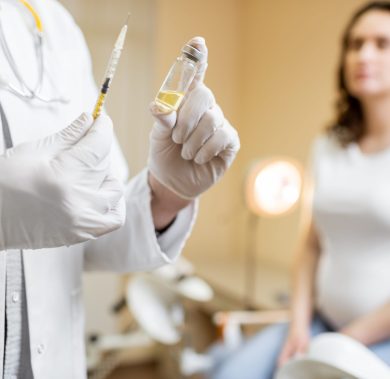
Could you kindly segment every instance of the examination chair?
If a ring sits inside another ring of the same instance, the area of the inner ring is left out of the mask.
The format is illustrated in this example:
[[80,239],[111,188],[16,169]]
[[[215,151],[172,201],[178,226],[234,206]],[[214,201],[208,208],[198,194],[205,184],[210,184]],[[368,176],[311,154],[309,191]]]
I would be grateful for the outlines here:
[[[362,344],[347,336],[337,333],[324,333],[312,339],[306,354],[298,358],[294,358],[284,365],[275,375],[275,379],[390,379],[390,368],[373,353]],[[289,321],[289,310],[275,310],[273,311],[245,311],[219,312],[215,314],[214,321],[221,332],[224,342],[230,347],[236,347],[242,342],[242,327],[255,324],[262,325],[285,322]]]

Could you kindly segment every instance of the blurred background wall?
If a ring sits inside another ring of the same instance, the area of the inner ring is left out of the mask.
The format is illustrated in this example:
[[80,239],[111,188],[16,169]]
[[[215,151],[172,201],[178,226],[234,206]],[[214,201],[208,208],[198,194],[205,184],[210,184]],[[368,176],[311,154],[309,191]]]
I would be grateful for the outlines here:
[[[219,184],[202,197],[199,219],[184,252],[200,267],[215,273],[217,278],[223,265],[232,265],[228,280],[220,276],[222,286],[241,274],[246,246],[248,213],[244,205],[242,187],[246,171],[253,160],[273,155],[286,155],[305,163],[312,140],[331,119],[335,97],[335,77],[341,33],[352,11],[364,1],[358,0],[329,1],[309,0],[196,0],[62,0],[63,4],[71,11],[84,32],[94,61],[96,79],[100,81],[113,43],[128,11],[132,11],[127,45],[107,103],[107,108],[114,121],[119,140],[134,174],[146,164],[148,134],[153,123],[148,111],[148,106],[180,48],[192,36],[200,35],[206,38],[209,50],[209,67],[205,82],[213,91],[226,116],[239,131],[242,148],[234,166]],[[259,266],[287,273],[293,256],[293,249],[296,241],[299,211],[279,219],[261,220],[257,234]],[[111,276],[103,275],[90,280],[90,294],[110,292],[116,285]],[[91,322],[104,323],[105,319],[96,320],[97,315]],[[90,308],[98,306],[88,299]],[[111,285],[102,284],[107,280]]]

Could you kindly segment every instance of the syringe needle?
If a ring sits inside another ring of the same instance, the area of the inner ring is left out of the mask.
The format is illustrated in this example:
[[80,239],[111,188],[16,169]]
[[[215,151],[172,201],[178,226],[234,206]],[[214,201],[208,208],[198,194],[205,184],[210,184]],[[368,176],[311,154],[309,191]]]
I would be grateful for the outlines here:
[[122,28],[118,37],[116,41],[108,63],[105,75],[98,99],[93,112],[93,118],[96,119],[100,114],[102,106],[103,107],[108,90],[113,78],[123,49],[128,27],[128,21],[130,14],[130,12],[127,17],[126,24]]

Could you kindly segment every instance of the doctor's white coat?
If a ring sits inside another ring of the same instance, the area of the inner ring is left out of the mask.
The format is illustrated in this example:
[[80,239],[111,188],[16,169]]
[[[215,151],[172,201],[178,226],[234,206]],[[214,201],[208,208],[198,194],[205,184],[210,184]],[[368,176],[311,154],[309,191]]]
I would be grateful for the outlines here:
[[[129,182],[126,189],[127,207],[127,221],[122,228],[98,239],[70,247],[23,251],[32,366],[35,379],[66,379],[86,377],[81,279],[83,270],[113,270],[123,272],[153,269],[173,260],[179,255],[192,227],[196,212],[196,202],[180,212],[173,226],[156,240],[150,209],[150,192],[147,183],[147,172],[143,171]],[[54,0],[35,0],[33,3],[42,19],[45,30],[44,57],[45,61],[45,79],[42,93],[48,96],[59,93],[71,98],[68,104],[46,104],[36,101],[25,101],[0,88],[0,100],[9,122],[14,145],[27,141],[44,137],[65,127],[83,112],[92,110],[97,96],[96,87],[92,77],[90,58],[83,36],[70,15]],[[16,0],[4,0],[2,4],[1,20],[8,42],[22,75],[31,86],[36,82],[38,68],[29,16],[22,12]],[[0,255],[0,374],[2,369],[4,349],[5,283],[6,252],[2,251]],[[112,152],[113,169],[124,181],[127,176],[127,167],[117,143]],[[1,49],[0,51],[0,68],[2,76],[13,81],[14,77]],[[0,128],[0,141],[2,150],[3,138]]]

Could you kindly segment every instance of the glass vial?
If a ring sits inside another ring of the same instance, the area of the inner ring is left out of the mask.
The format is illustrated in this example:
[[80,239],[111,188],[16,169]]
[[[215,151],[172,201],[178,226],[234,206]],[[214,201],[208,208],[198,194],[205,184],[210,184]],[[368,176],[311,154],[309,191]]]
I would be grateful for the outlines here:
[[170,69],[155,99],[156,103],[165,111],[177,111],[197,72],[199,63],[203,60],[204,54],[193,46],[189,45],[184,45],[181,51],[181,54],[176,60]]

